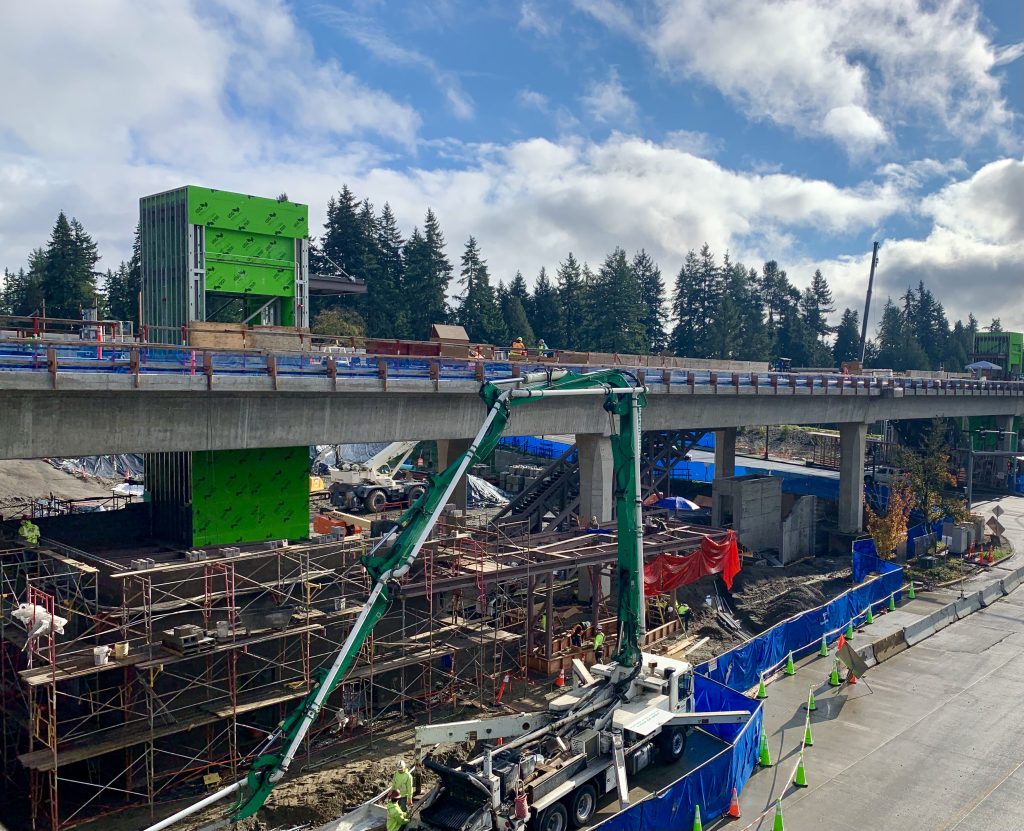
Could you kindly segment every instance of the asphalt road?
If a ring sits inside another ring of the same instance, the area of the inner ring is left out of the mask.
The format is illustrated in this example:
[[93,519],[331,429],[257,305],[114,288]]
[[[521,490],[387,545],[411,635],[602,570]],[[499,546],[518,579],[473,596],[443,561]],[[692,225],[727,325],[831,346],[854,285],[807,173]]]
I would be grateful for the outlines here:
[[[786,831],[893,829],[910,831],[1017,831],[1024,825],[1024,587],[873,669],[854,687],[829,688],[826,682],[831,659],[813,658],[801,663],[795,677],[780,679],[769,686],[764,719],[775,766],[755,772],[741,795],[742,820],[705,822],[705,828],[743,828],[749,823],[759,831],[771,830],[775,798],[781,797]],[[807,789],[789,786],[804,730],[804,704],[809,687],[814,689],[818,707],[812,716],[813,746],[805,751]],[[1024,548],[1024,499],[1003,498],[1004,524],[1019,553]],[[856,637],[875,639],[919,607],[921,614],[940,597],[925,595]],[[991,504],[974,508],[987,516]],[[756,823],[757,814],[768,809],[767,817]],[[974,588],[986,579],[978,576]]]

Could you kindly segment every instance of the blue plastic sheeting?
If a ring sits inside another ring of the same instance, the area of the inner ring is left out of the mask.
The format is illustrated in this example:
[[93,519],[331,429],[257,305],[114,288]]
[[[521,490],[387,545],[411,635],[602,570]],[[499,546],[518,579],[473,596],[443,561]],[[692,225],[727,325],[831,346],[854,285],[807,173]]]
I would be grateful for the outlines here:
[[799,657],[817,648],[823,634],[828,638],[839,633],[852,621],[856,624],[863,616],[869,604],[881,606],[893,594],[898,595],[903,583],[903,568],[894,564],[886,563],[893,568],[844,593],[829,603],[796,616],[780,623],[748,642],[697,667],[696,671],[736,690],[743,691],[750,689],[757,684],[762,673],[781,664],[790,652]]
[[752,714],[746,725],[710,725],[702,729],[731,745],[664,789],[631,806],[596,826],[604,831],[661,831],[665,829],[688,829],[692,826],[696,805],[700,807],[702,820],[706,822],[726,813],[730,804],[733,788],[741,793],[757,761],[760,738],[763,727],[763,714],[761,702],[753,700],[710,679],[697,675],[695,679],[694,693],[697,711],[744,710]]
[[870,539],[864,539],[853,542],[852,562],[853,580],[858,583],[864,580],[871,573],[886,575],[894,572],[899,572],[902,581],[902,567],[878,556],[874,542]]
[[538,437],[524,436],[505,436],[498,441],[502,446],[514,448],[519,452],[543,458],[558,459],[573,445],[562,442],[550,440]]

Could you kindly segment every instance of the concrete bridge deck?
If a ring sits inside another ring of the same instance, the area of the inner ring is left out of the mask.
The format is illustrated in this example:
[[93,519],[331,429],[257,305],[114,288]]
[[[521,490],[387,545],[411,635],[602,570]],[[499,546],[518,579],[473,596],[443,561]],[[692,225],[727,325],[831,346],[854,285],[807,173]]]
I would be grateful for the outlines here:
[[[507,378],[524,371],[552,366],[378,356],[327,357],[320,353],[270,355],[101,346],[52,346],[0,341],[0,459],[182,450],[204,450],[403,440],[462,440],[474,436],[485,413],[477,394],[481,381]],[[948,416],[1024,415],[1024,383],[1010,382],[864,377],[829,374],[794,374],[618,367],[634,372],[651,390],[643,424],[646,429],[719,429],[768,424],[849,423]],[[509,435],[607,434],[608,416],[592,401],[569,405],[564,399],[543,401],[515,412]],[[589,372],[598,367],[566,367]]]

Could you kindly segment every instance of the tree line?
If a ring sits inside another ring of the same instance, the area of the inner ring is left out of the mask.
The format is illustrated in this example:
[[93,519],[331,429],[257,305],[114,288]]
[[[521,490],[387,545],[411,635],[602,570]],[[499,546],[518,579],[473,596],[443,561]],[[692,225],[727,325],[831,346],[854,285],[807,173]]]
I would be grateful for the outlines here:
[[[404,239],[392,208],[386,202],[379,211],[368,199],[358,199],[346,184],[328,203],[322,234],[310,242],[310,271],[315,274],[344,273],[366,281],[366,294],[311,299],[314,333],[425,340],[435,322],[462,324],[473,342],[504,344],[520,336],[532,347],[542,338],[549,347],[567,350],[649,354],[669,353],[685,357],[761,361],[789,357],[795,366],[831,367],[860,356],[860,318],[856,309],[845,308],[834,326],[829,319],[837,311],[830,286],[819,269],[801,290],[774,259],[753,268],[714,253],[707,244],[686,254],[675,276],[667,279],[654,259],[643,249],[631,255],[618,246],[593,268],[570,253],[550,271],[541,267],[531,289],[520,272],[495,282],[479,242],[470,235],[456,263],[449,259],[445,237],[437,216],[428,208],[422,224]],[[61,212],[46,244],[30,252],[26,267],[5,271],[0,311],[7,314],[46,316],[80,318],[82,308],[97,306],[102,317],[138,322],[138,293],[141,287],[140,248],[137,228],[131,257],[103,274],[96,269],[99,259],[96,243],[77,220]],[[897,369],[961,369],[970,359],[979,322],[972,315],[951,325],[942,306],[922,282],[897,300],[887,299],[875,338],[867,343],[866,364]],[[998,319],[987,328],[1000,330]]]

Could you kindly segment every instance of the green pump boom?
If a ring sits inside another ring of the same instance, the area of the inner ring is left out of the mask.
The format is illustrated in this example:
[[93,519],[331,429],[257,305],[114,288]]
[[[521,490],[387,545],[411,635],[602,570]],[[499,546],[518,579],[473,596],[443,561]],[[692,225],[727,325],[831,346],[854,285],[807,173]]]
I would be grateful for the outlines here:
[[374,583],[370,595],[331,665],[317,671],[316,682],[299,706],[265,739],[246,778],[224,788],[145,830],[158,831],[238,791],[243,792],[228,817],[233,822],[252,816],[264,804],[275,784],[285,776],[293,759],[328,698],[344,678],[375,625],[388,610],[397,581],[407,574],[466,470],[493,452],[515,408],[539,399],[603,394],[605,410],[617,421],[617,431],[611,437],[614,466],[614,493],[617,511],[617,567],[619,591],[618,619],[619,629],[617,663],[634,667],[641,659],[641,645],[644,628],[644,598],[639,443],[641,429],[640,412],[646,402],[644,387],[630,374],[614,369],[582,374],[554,370],[483,384],[479,393],[488,408],[486,418],[468,450],[430,482],[430,486],[361,561]]

